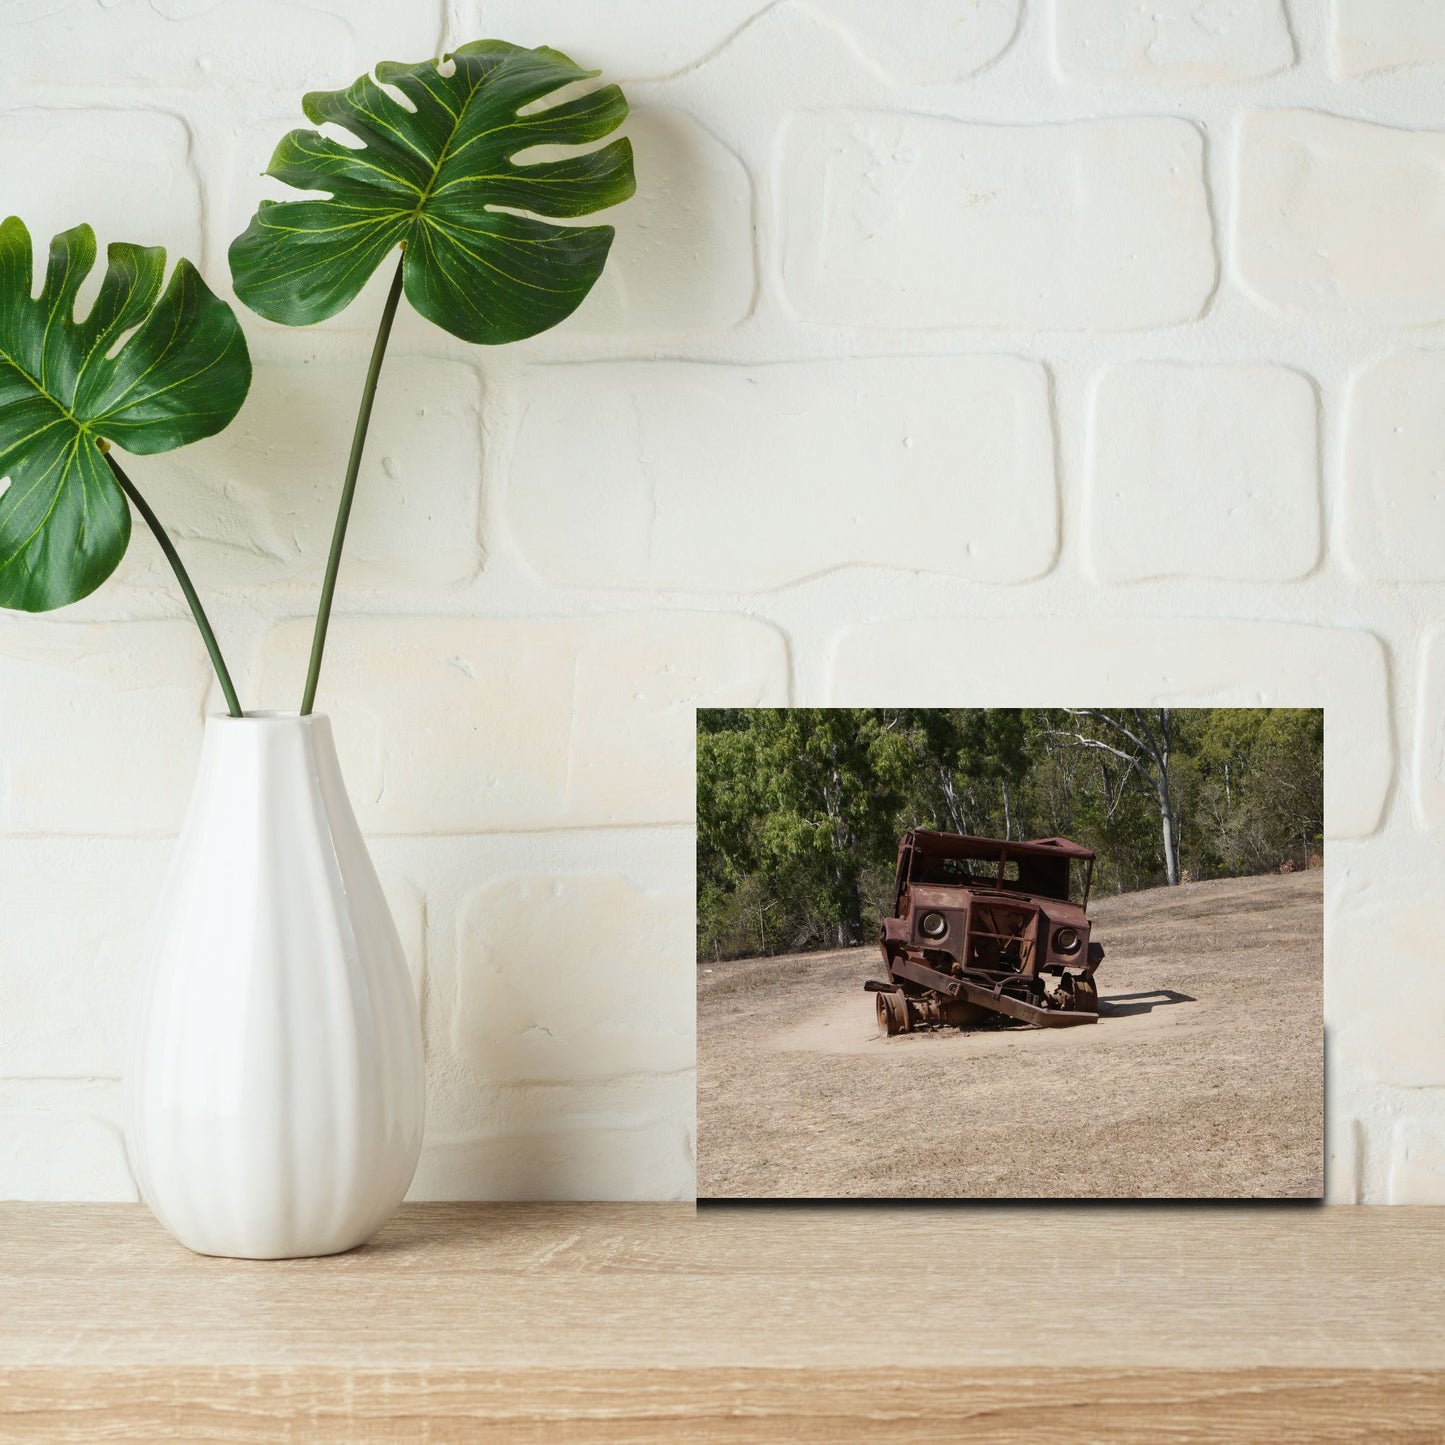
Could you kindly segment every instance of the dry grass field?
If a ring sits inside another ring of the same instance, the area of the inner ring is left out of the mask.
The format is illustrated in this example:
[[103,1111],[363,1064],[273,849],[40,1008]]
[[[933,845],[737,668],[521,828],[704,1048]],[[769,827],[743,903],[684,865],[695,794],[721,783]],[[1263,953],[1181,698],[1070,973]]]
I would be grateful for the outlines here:
[[1199,882],[1100,900],[1089,910],[1107,954],[1098,974],[1101,1019],[1097,1025],[1043,1031],[1012,1023],[888,1038],[880,1035],[864,980],[883,976],[877,947],[698,966],[699,1198],[1314,1197],[1323,1187],[1322,872]]

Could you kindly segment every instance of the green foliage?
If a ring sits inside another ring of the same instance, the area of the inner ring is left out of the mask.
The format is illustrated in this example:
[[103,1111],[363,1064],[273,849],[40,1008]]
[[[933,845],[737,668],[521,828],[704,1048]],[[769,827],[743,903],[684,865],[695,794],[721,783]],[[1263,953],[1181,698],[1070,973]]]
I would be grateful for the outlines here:
[[231,309],[211,292],[189,261],[179,260],[163,293],[164,249],[113,242],[96,301],[83,321],[75,318],[76,294],[98,258],[94,232],[82,224],[52,240],[41,296],[32,298],[32,237],[19,217],[0,223],[0,476],[11,480],[0,498],[0,606],[40,613],[86,597],[114,571],[129,544],[130,509],[99,447],[102,438],[136,454],[162,453],[218,432],[232,420],[248,392],[251,368],[244,336]]
[[[309,120],[342,126],[363,144],[352,148],[313,130],[294,130],[281,141],[266,173],[298,189],[327,192],[328,198],[262,203],[246,231],[231,245],[230,259],[237,295],[261,316],[290,325],[311,325],[347,306],[388,253],[405,244],[404,292],[418,313],[466,341],[498,345],[528,337],[556,325],[576,309],[601,273],[614,235],[612,226],[561,226],[541,217],[576,218],[625,201],[635,190],[630,142],[624,138],[594,149],[519,164],[517,154],[542,146],[580,146],[606,137],[626,119],[629,106],[614,84],[543,109],[532,109],[562,87],[594,76],[557,51],[486,40],[461,47],[444,62],[383,63],[343,91],[310,93],[302,103]],[[384,86],[396,87],[414,109],[399,102]]]
[[[730,709],[698,712],[698,957],[721,958],[836,946],[873,938],[888,907],[897,839],[907,827],[922,826],[1004,837],[1067,836],[1096,849],[1095,891],[1129,891],[1166,882],[1158,788],[1126,756],[1132,751],[1115,724],[1135,725],[1126,713],[1085,715],[1050,709]],[[1174,709],[1169,712],[1169,791],[1181,869],[1191,879],[1305,866],[1323,847],[1323,713],[1313,709]]]
[[777,931],[785,937],[795,936],[801,923],[808,936],[827,930],[838,944],[860,942],[864,928],[863,872],[867,861],[884,847],[912,768],[911,746],[896,718],[863,710],[798,708],[732,712],[727,725],[702,724],[699,736],[699,860],[705,858],[722,896],[740,889],[751,876],[767,880],[804,880],[796,894],[805,904],[785,910],[786,925]]
[[1323,810],[1323,769],[1315,764],[1323,748],[1323,713],[1309,709],[1226,710],[1214,710],[1201,732],[1197,764],[1196,800],[1198,845],[1204,867],[1239,865],[1239,871],[1264,870],[1283,857],[1304,858],[1322,848]]

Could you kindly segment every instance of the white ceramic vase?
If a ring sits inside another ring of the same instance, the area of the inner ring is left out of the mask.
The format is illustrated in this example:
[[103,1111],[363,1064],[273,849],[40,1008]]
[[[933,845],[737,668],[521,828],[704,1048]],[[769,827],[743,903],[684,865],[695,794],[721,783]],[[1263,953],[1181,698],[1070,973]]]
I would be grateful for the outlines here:
[[208,718],[197,784],[152,925],[126,1090],[127,1140],[133,1170],[148,1206],[177,1239],[199,1254],[281,1259],[342,1252],[367,1240],[400,1204],[412,1178],[420,1149],[424,1110],[423,1054],[418,1005],[397,933],[345,789],[326,716],[256,715]]

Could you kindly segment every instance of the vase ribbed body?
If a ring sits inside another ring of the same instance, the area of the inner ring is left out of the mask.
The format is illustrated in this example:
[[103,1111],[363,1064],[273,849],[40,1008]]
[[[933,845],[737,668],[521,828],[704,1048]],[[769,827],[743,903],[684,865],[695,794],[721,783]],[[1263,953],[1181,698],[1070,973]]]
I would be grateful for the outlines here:
[[423,1054],[417,1001],[397,933],[344,787],[327,717],[259,716],[208,718],[196,787],[151,929],[126,1093],[127,1147],[142,1194],[164,1227],[199,1253],[258,1259],[334,1254],[364,1242],[385,1222],[406,1193],[419,1156],[424,1112]]

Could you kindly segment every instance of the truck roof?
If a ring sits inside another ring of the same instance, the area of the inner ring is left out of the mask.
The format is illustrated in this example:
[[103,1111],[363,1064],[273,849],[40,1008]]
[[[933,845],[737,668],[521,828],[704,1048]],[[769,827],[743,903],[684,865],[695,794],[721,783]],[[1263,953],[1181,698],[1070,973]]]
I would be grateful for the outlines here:
[[1088,860],[1095,858],[1094,851],[1067,839],[1056,837],[1026,841],[997,839],[922,829],[911,829],[901,841],[901,847],[911,846],[921,853],[950,858],[997,859],[1004,854],[1011,858],[1073,858]]

